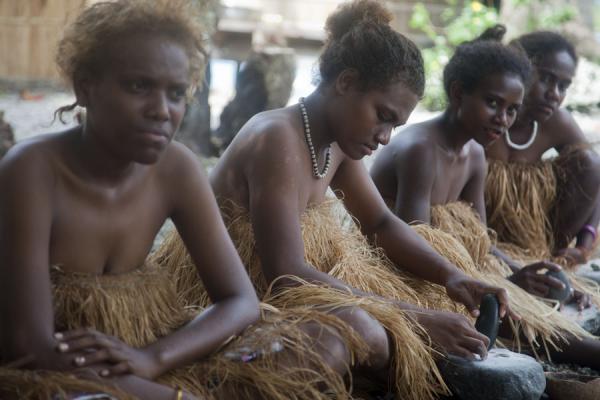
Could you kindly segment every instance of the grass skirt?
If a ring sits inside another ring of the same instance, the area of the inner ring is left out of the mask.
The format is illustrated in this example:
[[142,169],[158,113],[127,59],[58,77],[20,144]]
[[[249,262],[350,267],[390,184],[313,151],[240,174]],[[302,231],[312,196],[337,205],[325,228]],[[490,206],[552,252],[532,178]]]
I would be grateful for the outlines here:
[[[447,389],[435,364],[428,337],[421,328],[390,302],[375,298],[365,298],[328,287],[304,282],[297,286],[286,288],[272,294],[262,273],[249,215],[246,210],[230,202],[221,203],[222,212],[230,234],[246,267],[259,296],[262,301],[282,310],[303,310],[308,313],[327,312],[339,307],[360,307],[366,311],[386,328],[392,340],[392,377],[396,392],[401,398],[430,399],[441,393],[447,393]],[[407,284],[411,279],[400,274],[381,251],[370,246],[355,225],[342,227],[340,223],[340,203],[336,200],[330,200],[311,207],[302,215],[301,224],[306,262],[319,270],[342,280],[359,289],[377,293],[373,288],[377,286],[380,292],[390,291],[395,299],[418,303],[418,294]],[[156,255],[156,261],[186,273],[179,274],[176,282],[187,303],[208,304],[209,299],[202,285],[191,274],[191,260],[178,236],[175,232],[165,242]],[[351,328],[346,325],[341,330],[352,332]]]
[[564,165],[574,157],[578,149],[574,149],[552,160],[541,161],[532,164],[508,163],[496,160],[489,160],[489,169],[485,187],[485,192],[488,226],[496,232],[497,236],[496,246],[515,260],[525,264],[541,260],[550,260],[563,266],[575,288],[590,295],[596,305],[600,307],[600,291],[596,283],[575,274],[564,258],[552,256],[554,245],[554,223],[557,211],[556,205],[561,195],[559,189],[568,179],[576,179]]
[[[320,391],[327,390],[327,395],[337,398],[344,398],[346,391],[345,384],[338,375],[327,369],[319,369],[313,360],[319,360],[319,355],[303,344],[307,343],[305,335],[297,325],[315,321],[314,317],[303,312],[284,313],[264,309],[262,321],[246,329],[242,335],[230,338],[221,348],[205,359],[189,366],[177,369],[159,378],[158,382],[174,388],[180,387],[203,399],[218,399],[227,398],[246,399],[255,398],[279,400],[288,399],[329,399]],[[51,274],[53,286],[56,329],[60,331],[84,327],[89,327],[119,338],[132,347],[142,347],[159,339],[188,322],[201,311],[201,307],[185,304],[177,293],[172,277],[168,271],[150,263],[142,268],[128,274],[95,276],[63,272],[58,268],[53,268]],[[69,393],[109,393],[119,399],[133,398],[108,385],[79,378],[69,373],[23,370],[5,366],[0,369],[0,398],[41,399],[48,400],[54,396]],[[279,360],[290,355],[302,360],[311,360],[311,367],[285,367]],[[259,354],[258,359],[243,363],[242,356],[249,353]],[[319,320],[326,319],[329,325],[335,327],[337,321],[326,315]],[[357,342],[356,347],[360,349],[359,339],[348,334],[348,339]]]
[[515,340],[514,347],[520,351],[520,339],[522,334],[533,349],[549,345],[557,349],[569,334],[579,338],[592,336],[576,324],[563,317],[557,309],[555,302],[539,298],[529,294],[505,278],[512,274],[511,269],[490,253],[492,238],[474,210],[465,203],[458,202],[432,208],[432,226],[418,225],[413,228],[422,236],[440,253],[470,276],[487,283],[504,288],[508,291],[511,302],[511,308],[523,318],[518,322],[510,321]]

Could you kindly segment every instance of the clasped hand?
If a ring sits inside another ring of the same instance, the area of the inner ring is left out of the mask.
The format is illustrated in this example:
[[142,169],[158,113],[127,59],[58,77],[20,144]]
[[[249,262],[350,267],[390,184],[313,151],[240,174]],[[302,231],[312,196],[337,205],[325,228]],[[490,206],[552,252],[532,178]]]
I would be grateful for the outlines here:
[[448,279],[445,285],[446,291],[450,299],[465,305],[469,313],[474,317],[479,317],[479,306],[484,295],[489,294],[495,294],[499,303],[499,314],[501,318],[507,315],[511,318],[517,320],[521,317],[512,311],[509,305],[508,294],[506,289],[501,288],[490,285],[472,278],[464,274],[458,274]]
[[87,328],[56,333],[55,338],[58,342],[57,349],[60,353],[73,355],[73,365],[78,368],[93,368],[101,377],[108,377],[126,374],[132,374],[145,379],[154,380],[159,374],[157,362],[150,354],[142,349],[133,348],[115,337]]
[[[564,289],[564,283],[557,278],[544,274],[539,273],[540,270],[548,270],[557,272],[563,270],[559,265],[545,261],[540,261],[523,267],[508,278],[512,282],[526,291],[531,294],[542,297],[547,297],[551,289],[556,289],[560,290]],[[575,289],[571,295],[564,303],[575,302],[580,311],[591,306],[591,300],[590,296]]]

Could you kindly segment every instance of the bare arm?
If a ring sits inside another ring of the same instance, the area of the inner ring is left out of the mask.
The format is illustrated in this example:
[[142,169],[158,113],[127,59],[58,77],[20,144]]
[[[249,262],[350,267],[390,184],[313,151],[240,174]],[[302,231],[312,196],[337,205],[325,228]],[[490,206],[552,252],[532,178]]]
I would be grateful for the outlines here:
[[171,200],[174,205],[172,218],[196,266],[200,277],[208,293],[213,304],[205,310],[187,325],[147,347],[156,358],[160,367],[158,375],[208,355],[231,336],[237,334],[259,318],[258,299],[241,261],[223,223],[211,188],[200,164],[192,153],[181,146],[177,153],[177,166],[165,176],[170,182],[166,190],[173,195]]
[[455,266],[434,251],[428,244],[405,223],[394,215],[386,206],[361,162],[346,159],[339,168],[331,186],[344,192],[346,206],[350,213],[358,219],[364,234],[375,236],[377,244],[383,248],[390,259],[400,267],[425,280],[445,286],[450,297],[466,305],[469,311],[474,315],[478,315],[477,308],[482,296],[487,293],[493,293],[497,295],[501,304],[501,316],[508,310],[508,296],[505,290],[484,284],[467,276]]
[[52,225],[54,176],[44,154],[39,150],[19,146],[8,153],[0,164],[0,257],[0,323],[1,349],[5,360],[13,360],[26,357],[32,361],[26,367],[61,370],[72,369],[71,357],[57,353],[55,349],[57,343],[54,339],[54,318],[49,269],[49,252],[50,236]]

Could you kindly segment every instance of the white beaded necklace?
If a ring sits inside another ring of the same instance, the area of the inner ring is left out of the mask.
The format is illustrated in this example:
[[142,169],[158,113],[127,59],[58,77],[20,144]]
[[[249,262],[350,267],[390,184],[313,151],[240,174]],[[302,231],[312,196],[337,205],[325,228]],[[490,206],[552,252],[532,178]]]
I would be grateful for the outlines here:
[[305,139],[307,143],[309,150],[312,164],[313,174],[315,178],[320,179],[324,178],[327,174],[331,163],[331,145],[328,146],[323,171],[319,173],[318,162],[314,147],[312,142],[312,138],[310,132],[310,128],[308,116],[303,97],[299,98],[299,104],[302,116],[303,122]]
[[538,123],[534,119],[533,124],[533,128],[532,133],[530,138],[526,143],[522,144],[517,144],[512,141],[510,137],[509,130],[506,131],[505,138],[507,145],[512,148],[516,150],[524,150],[530,147],[533,143],[534,142],[537,135],[538,129]]

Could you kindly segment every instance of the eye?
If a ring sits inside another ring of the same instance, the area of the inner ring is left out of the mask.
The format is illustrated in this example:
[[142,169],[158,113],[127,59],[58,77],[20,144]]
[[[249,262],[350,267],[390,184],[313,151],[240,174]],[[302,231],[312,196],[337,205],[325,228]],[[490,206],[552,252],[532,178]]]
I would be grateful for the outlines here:
[[186,87],[178,87],[170,89],[169,94],[169,98],[174,101],[179,101],[184,99],[186,95],[187,89]]
[[126,88],[131,92],[136,94],[140,94],[144,93],[148,91],[150,87],[149,83],[143,80],[134,80],[126,82]]
[[540,72],[539,80],[544,83],[551,83],[553,79],[552,75],[548,73],[542,72],[541,74]]
[[498,106],[498,102],[497,100],[492,98],[488,98],[487,101],[488,106],[493,107],[491,108],[496,108]]
[[377,116],[378,120],[382,123],[393,123],[393,117],[388,113],[382,110],[378,110],[380,111],[377,111]]
[[562,81],[560,83],[559,81],[558,87],[561,92],[565,92],[569,87],[570,86],[570,82],[566,82]]
[[509,110],[508,108],[507,112],[510,117],[513,117],[517,115],[518,113],[518,107],[514,106],[513,107],[509,107]]

